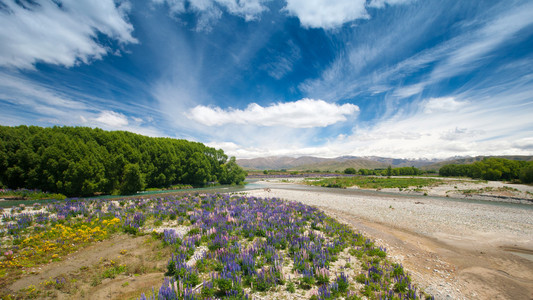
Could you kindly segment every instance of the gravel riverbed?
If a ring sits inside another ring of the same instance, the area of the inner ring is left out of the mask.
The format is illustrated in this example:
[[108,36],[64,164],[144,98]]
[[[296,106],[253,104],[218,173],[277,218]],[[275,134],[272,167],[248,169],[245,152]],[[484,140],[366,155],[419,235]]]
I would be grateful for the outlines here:
[[332,189],[327,191],[285,189],[282,183],[276,187],[249,191],[248,194],[259,197],[273,197],[300,202],[320,208],[341,221],[351,223],[355,230],[360,230],[389,248],[389,255],[394,259],[403,263],[412,274],[415,282],[439,299],[533,299],[533,261],[512,254],[508,249],[517,249],[515,253],[533,254],[533,205],[436,197],[424,197],[399,194],[367,195]]

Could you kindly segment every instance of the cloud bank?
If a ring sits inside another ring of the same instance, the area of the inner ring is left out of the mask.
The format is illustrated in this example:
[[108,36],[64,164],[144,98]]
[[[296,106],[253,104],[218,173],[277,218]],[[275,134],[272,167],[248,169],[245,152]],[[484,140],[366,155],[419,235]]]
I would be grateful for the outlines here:
[[249,104],[247,108],[243,110],[235,109],[224,109],[217,107],[210,107],[201,105],[197,106],[191,110],[189,118],[207,126],[218,126],[228,124],[241,124],[261,126],[282,126],[294,128],[301,128],[324,127],[340,122],[346,121],[348,116],[354,116],[359,110],[358,106],[351,104],[338,105],[333,103],[328,103],[322,100],[315,100],[306,98],[294,102],[278,103],[267,107],[263,107],[255,103]]

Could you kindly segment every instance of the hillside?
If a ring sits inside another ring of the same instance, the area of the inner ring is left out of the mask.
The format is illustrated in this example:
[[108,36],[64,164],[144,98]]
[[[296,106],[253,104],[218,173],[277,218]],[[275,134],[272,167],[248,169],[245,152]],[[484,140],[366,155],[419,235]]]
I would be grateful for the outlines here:
[[267,170],[292,169],[297,168],[304,165],[311,165],[324,162],[331,159],[306,156],[297,158],[282,156],[284,157],[273,156],[271,157],[267,157],[248,159],[237,159],[237,164],[243,168],[247,170]]
[[[311,170],[328,171],[343,170],[350,167],[357,169],[368,169],[385,168],[389,166],[396,167],[409,167],[413,166],[425,170],[437,170],[442,166],[448,164],[467,164],[479,161],[488,156],[468,157],[457,157],[445,159],[405,159],[391,158],[372,156],[366,157],[344,156],[333,158],[324,158],[308,156],[299,157],[275,156],[265,157],[249,159],[238,159],[236,164],[247,170],[278,170],[282,169],[299,171],[304,170]],[[514,160],[529,161],[533,160],[533,156],[492,156],[496,157]]]
[[366,157],[344,156],[333,158],[323,158],[307,156],[294,158],[295,157],[268,157],[249,159],[238,159],[236,164],[247,170],[278,170],[282,169],[293,170],[313,170],[328,171],[343,170],[350,167],[357,169],[365,168],[366,169],[385,168],[390,165],[395,167],[412,166],[418,167],[436,162],[435,160],[416,160],[400,159],[376,157]]
[[338,160],[332,159],[332,160],[311,164],[301,165],[297,167],[291,168],[289,170],[301,170],[334,171],[339,170],[341,171],[347,168],[363,169],[367,169],[386,168],[388,164],[376,161],[365,159],[358,159]]

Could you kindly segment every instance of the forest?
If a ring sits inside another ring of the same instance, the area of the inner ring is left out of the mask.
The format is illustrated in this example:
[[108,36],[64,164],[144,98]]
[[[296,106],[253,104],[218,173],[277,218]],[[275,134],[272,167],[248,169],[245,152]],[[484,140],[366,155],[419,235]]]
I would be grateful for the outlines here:
[[487,180],[503,180],[514,181],[519,180],[523,183],[533,183],[533,161],[522,161],[512,160],[501,158],[491,157],[469,164],[450,164],[442,166],[439,170],[439,176],[462,176]]
[[0,187],[12,189],[23,188],[34,189],[71,196],[88,196],[102,194],[131,194],[146,188],[167,187],[176,184],[189,184],[195,186],[203,186],[209,183],[236,184],[243,182],[247,174],[237,165],[234,157],[230,158],[221,150],[208,147],[201,143],[169,138],[154,138],[123,131],[107,131],[85,127],[54,127],[46,128],[34,126],[20,126],[14,127],[0,126]]

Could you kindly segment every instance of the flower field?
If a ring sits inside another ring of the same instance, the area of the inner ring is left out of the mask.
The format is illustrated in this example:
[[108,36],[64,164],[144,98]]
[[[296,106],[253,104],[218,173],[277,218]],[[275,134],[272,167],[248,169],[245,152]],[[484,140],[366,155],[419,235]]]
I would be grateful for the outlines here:
[[[413,284],[401,265],[391,262],[387,257],[386,249],[380,248],[360,234],[328,217],[321,210],[299,203],[273,198],[268,199],[226,194],[198,194],[182,196],[125,199],[114,201],[99,199],[71,199],[32,209],[16,208],[3,214],[0,229],[2,255],[0,259],[0,281],[2,290],[10,282],[23,275],[23,269],[62,259],[66,255],[94,242],[103,240],[118,232],[134,235],[151,234],[173,253],[168,259],[164,281],[150,293],[141,295],[141,299],[282,299],[410,299],[431,298]],[[118,274],[125,270],[112,270]]]

